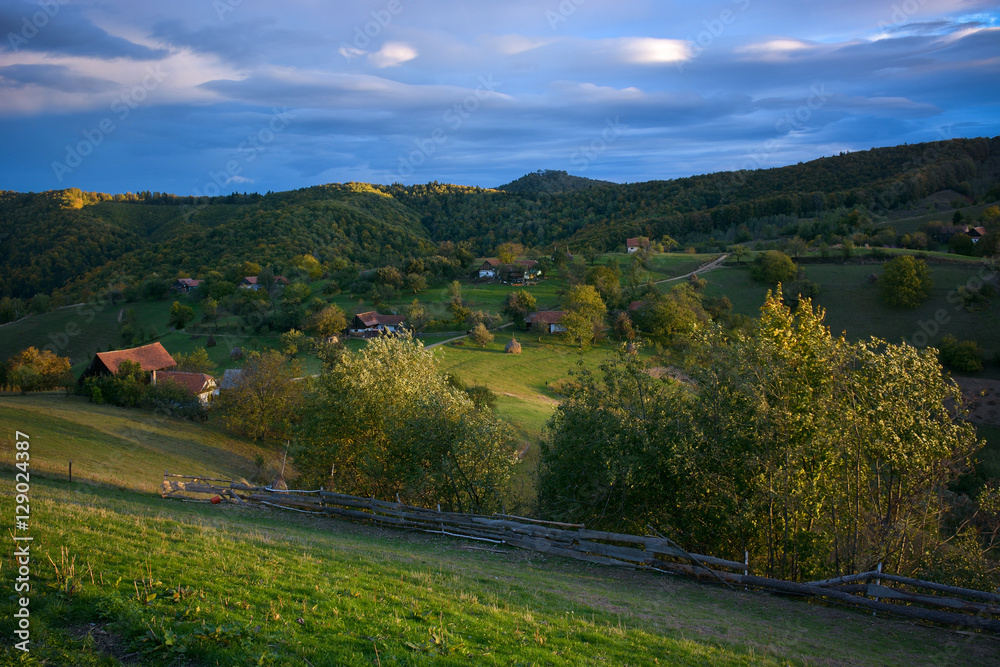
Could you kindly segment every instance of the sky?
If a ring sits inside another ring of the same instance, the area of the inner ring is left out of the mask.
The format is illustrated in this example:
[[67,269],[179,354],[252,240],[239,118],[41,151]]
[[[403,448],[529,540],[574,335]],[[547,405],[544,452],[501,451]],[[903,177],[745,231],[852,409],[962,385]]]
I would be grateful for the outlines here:
[[698,2],[651,0],[284,0],[280,3],[254,0],[0,0],[0,190],[37,191],[70,188],[112,193],[150,191],[203,195],[286,190],[333,182],[412,183],[436,182],[495,187],[542,168],[621,183],[665,179],[729,170],[767,168],[880,146],[1000,134],[1000,3],[971,0],[725,0]]

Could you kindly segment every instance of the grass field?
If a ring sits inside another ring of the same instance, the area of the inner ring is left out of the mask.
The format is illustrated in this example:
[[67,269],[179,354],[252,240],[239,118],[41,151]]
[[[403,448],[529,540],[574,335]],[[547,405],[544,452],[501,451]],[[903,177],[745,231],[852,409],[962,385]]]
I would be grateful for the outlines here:
[[[377,528],[285,512],[163,500],[153,493],[165,465],[224,476],[242,476],[253,447],[206,427],[125,410],[96,409],[72,397],[33,396],[0,399],[0,441],[5,459],[0,473],[10,480],[14,430],[29,434],[31,475],[31,654],[20,655],[5,641],[0,664],[106,666],[119,665],[503,665],[986,665],[998,659],[998,640],[883,619],[863,613],[703,585],[651,572],[630,572],[489,545]],[[93,455],[96,469],[82,466],[71,485],[57,473],[69,452],[80,462]],[[0,597],[0,633],[13,637],[14,599]],[[10,591],[16,575],[7,558],[0,561],[1,584]],[[13,485],[2,486],[3,511],[13,513]]]

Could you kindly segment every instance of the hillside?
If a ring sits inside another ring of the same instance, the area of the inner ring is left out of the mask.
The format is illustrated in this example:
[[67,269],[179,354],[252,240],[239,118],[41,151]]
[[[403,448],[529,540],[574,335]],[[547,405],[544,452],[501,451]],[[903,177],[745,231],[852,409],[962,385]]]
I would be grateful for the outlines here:
[[570,192],[587,188],[614,184],[610,182],[571,175],[564,171],[550,170],[541,170],[527,174],[496,189],[509,193],[524,194],[538,194],[543,193],[552,194]]
[[[32,548],[31,652],[21,664],[121,665],[221,664],[308,665],[472,664],[909,665],[918,664],[983,665],[996,660],[998,648],[994,637],[969,635],[743,591],[732,591],[651,572],[630,572],[489,545],[282,512],[161,500],[154,492],[165,464],[201,474],[244,476],[250,449],[208,428],[120,409],[109,415],[71,397],[0,397],[0,438],[8,451],[15,428],[29,433],[31,442]],[[71,451],[77,463],[95,453],[92,464],[75,465],[72,487],[59,471]],[[12,600],[4,596],[0,631],[12,635]],[[127,450],[117,471],[103,471],[103,457]],[[14,571],[7,566],[0,574],[5,587],[13,587]],[[13,507],[10,486],[3,489],[5,507]],[[15,660],[13,648],[4,644],[4,662]]]
[[[852,209],[861,209],[879,220],[897,210],[910,212],[937,193],[953,191],[960,201],[995,201],[1000,195],[1000,137],[954,140],[849,153],[776,169],[719,173],[672,180],[629,184],[600,183],[558,172],[536,172],[496,190],[430,183],[423,185],[330,184],[288,192],[196,198],[146,192],[139,195],[112,195],[71,190],[35,194],[0,192],[0,296],[28,300],[36,294],[55,293],[71,302],[117,285],[127,287],[155,273],[171,279],[181,272],[197,277],[211,270],[235,276],[243,262],[271,264],[281,272],[295,255],[312,254],[324,265],[355,269],[400,264],[407,259],[448,255],[466,260],[493,254],[498,244],[511,240],[545,252],[558,247],[615,251],[628,236],[670,237],[712,253],[744,233],[755,239],[771,238],[786,228],[829,236],[857,231],[837,227]],[[827,217],[825,233],[813,223]]]

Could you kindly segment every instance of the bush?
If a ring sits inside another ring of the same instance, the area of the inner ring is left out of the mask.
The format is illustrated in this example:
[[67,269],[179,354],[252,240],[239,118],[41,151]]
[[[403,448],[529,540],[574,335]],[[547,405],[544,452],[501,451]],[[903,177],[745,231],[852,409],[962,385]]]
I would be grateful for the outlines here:
[[954,336],[949,334],[942,338],[940,345],[940,359],[942,363],[960,372],[977,372],[983,370],[983,351],[976,341],[970,340],[958,341]]
[[883,272],[878,281],[883,300],[890,305],[905,308],[915,308],[921,305],[928,296],[933,285],[926,262],[908,255],[902,255],[885,264]]
[[798,273],[798,267],[786,253],[775,250],[768,250],[758,256],[751,267],[751,277],[758,281],[770,284],[784,283],[795,279]]

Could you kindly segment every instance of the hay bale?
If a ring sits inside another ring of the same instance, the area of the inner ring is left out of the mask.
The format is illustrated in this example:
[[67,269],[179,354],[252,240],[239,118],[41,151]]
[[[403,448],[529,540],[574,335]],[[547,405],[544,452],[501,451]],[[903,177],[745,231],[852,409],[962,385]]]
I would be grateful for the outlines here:
[[521,354],[521,344],[512,337],[505,347],[505,352],[508,354]]
[[206,347],[215,347],[217,344],[214,335],[210,335],[206,344]]
[[230,353],[230,359],[234,361],[242,359],[243,353],[240,347],[233,347]]

